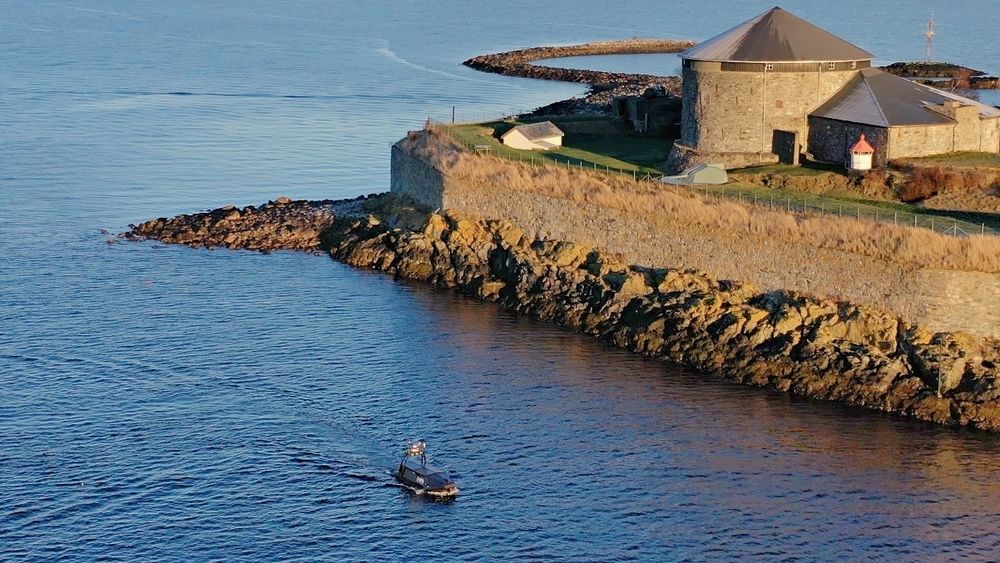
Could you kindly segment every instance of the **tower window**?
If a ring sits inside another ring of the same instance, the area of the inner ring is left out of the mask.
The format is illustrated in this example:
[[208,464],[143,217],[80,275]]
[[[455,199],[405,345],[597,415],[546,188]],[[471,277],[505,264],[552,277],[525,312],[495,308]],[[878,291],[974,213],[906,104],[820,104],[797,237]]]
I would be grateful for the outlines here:
[[828,64],[828,70],[835,70],[836,68],[836,64],[835,62],[831,62],[829,63]]
[[766,63],[765,66],[765,71],[773,71],[774,69],[774,64],[772,63]]
[[852,60],[850,69],[856,69],[857,67],[857,61],[853,61]]

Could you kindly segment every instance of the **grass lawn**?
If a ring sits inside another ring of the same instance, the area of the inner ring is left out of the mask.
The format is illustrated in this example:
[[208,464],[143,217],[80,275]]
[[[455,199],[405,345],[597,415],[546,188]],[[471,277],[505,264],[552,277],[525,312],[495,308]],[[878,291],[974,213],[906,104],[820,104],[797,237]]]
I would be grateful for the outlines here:
[[977,234],[981,233],[1000,234],[1000,215],[926,208],[898,202],[862,199],[848,196],[818,195],[794,191],[776,189],[745,183],[732,183],[721,186],[694,186],[690,189],[706,195],[737,200],[794,211],[820,212],[848,217],[857,217],[933,229],[939,232],[946,232],[955,227],[968,234]]
[[455,139],[468,146],[487,145],[494,154],[514,160],[559,162],[591,169],[618,169],[643,175],[647,174],[662,175],[660,168],[666,161],[672,142],[665,139],[629,136],[625,135],[567,134],[562,147],[548,151],[517,150],[503,145],[493,133],[506,131],[513,125],[508,122],[493,122],[489,123],[449,126],[445,127]]
[[[943,232],[957,228],[968,234],[983,232],[1000,235],[1000,215],[925,208],[898,202],[861,199],[847,195],[824,194],[820,195],[764,187],[746,183],[732,182],[723,186],[694,186],[685,188],[710,196],[739,200],[799,212],[818,212],[919,226]],[[493,133],[508,130],[513,124],[509,122],[486,123],[445,126],[452,137],[470,148],[484,145],[490,147],[490,153],[515,161],[570,163],[574,167],[589,169],[635,171],[637,175],[661,176],[662,172],[659,168],[666,161],[671,144],[669,140],[610,134],[567,134],[564,140],[565,146],[549,151],[522,151],[504,146]],[[731,173],[758,174],[777,173],[793,175],[815,175],[833,172],[842,173],[842,167],[817,163],[808,163],[799,167],[781,164],[739,169]],[[963,160],[969,162],[995,161],[1000,167],[1000,156],[983,153],[957,153],[942,158]]]
[[1000,168],[1000,154],[994,153],[967,151],[916,158],[899,159],[899,162],[903,164],[911,164],[921,166],[944,166],[967,167]]

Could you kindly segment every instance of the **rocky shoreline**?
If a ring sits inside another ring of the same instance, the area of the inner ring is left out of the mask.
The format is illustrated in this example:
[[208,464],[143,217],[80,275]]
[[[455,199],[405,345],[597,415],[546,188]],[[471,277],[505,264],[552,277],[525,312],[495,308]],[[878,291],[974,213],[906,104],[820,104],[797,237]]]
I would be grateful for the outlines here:
[[947,425],[1000,431],[1000,343],[959,333],[930,333],[876,309],[786,292],[765,292],[747,284],[715,280],[697,272],[633,267],[602,251],[570,242],[536,238],[511,223],[427,212],[388,196],[367,196],[355,200],[311,202],[281,198],[260,207],[228,208],[142,223],[121,236],[134,240],[150,239],[199,247],[221,247],[267,251],[287,249],[328,252],[333,258],[354,266],[380,270],[401,278],[420,280],[498,303],[511,310],[594,336],[625,349],[686,366],[732,382],[775,389],[806,397],[835,401]]
[[889,73],[916,81],[930,86],[947,87],[963,90],[990,89],[1000,88],[1000,78],[993,76],[988,76],[985,72],[950,63],[934,62],[897,62],[880,68]]
[[532,114],[556,115],[572,113],[605,113],[610,111],[612,99],[622,96],[639,96],[651,88],[679,97],[681,81],[678,76],[665,76],[618,73],[580,69],[559,68],[533,64],[533,61],[576,56],[678,53],[696,44],[692,41],[649,39],[632,39],[616,41],[595,42],[577,45],[557,47],[536,47],[480,56],[464,61],[464,65],[477,70],[511,76],[589,84],[590,90],[584,98],[566,100],[535,110]]

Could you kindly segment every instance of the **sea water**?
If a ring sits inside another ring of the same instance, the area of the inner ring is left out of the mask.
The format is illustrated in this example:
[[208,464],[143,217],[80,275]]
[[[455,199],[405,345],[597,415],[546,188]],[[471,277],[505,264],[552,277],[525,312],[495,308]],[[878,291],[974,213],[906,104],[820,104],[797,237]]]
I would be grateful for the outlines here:
[[[133,222],[224,205],[259,204],[282,194],[301,199],[348,197],[387,189],[389,145],[425,120],[497,115],[527,109],[583,92],[583,87],[477,73],[459,65],[469,56],[521,47],[629,37],[706,38],[771,7],[763,2],[439,2],[55,0],[36,2],[0,0],[0,487],[0,559],[137,560],[608,560],[994,557],[1000,549],[999,439],[713,381],[703,376],[610,349],[597,342],[443,291],[344,266],[320,255],[196,250],[153,243],[117,243],[113,235]],[[940,57],[995,72],[994,2],[850,2],[785,6],[890,60],[921,58],[922,22],[936,8]],[[457,479],[463,494],[452,504],[428,502],[397,487],[389,474],[409,440],[420,438]]]

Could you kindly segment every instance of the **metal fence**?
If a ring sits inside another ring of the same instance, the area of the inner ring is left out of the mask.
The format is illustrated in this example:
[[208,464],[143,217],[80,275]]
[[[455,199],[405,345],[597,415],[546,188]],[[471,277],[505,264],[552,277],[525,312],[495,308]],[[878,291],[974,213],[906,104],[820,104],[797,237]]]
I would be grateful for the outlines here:
[[791,213],[833,215],[847,219],[873,221],[927,229],[943,234],[954,236],[987,235],[1000,236],[1000,218],[991,224],[968,217],[976,214],[930,209],[917,211],[893,209],[875,204],[847,201],[806,193],[780,191],[764,187],[732,185],[711,186],[705,185],[679,185],[662,183],[664,176],[635,168],[618,168],[560,154],[548,153],[538,156],[487,144],[472,143],[455,134],[452,127],[482,123],[478,122],[448,124],[429,119],[436,129],[473,154],[497,157],[524,164],[539,166],[556,166],[620,176],[639,182],[655,183],[667,187],[694,192],[704,197],[735,201],[742,204]]

